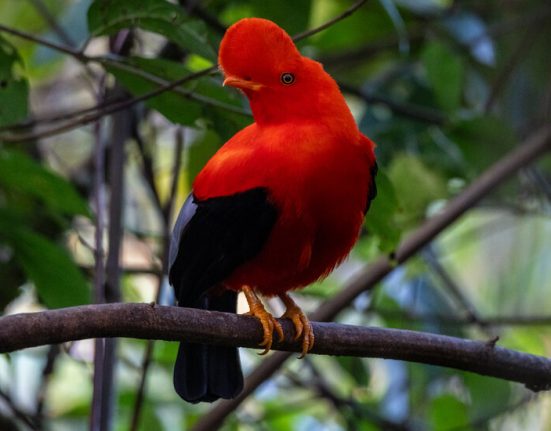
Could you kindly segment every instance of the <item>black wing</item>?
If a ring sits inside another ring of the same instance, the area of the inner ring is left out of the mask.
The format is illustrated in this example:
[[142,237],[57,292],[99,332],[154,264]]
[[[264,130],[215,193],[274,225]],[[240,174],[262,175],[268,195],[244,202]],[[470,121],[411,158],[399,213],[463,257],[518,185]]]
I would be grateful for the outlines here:
[[[208,291],[230,275],[233,270],[259,253],[270,233],[278,215],[276,207],[269,202],[267,189],[257,188],[229,196],[198,200],[191,194],[183,205],[174,228],[169,252],[169,279],[175,290],[179,306],[236,313],[237,293],[232,291]],[[243,378],[237,348],[233,347],[196,344],[181,341],[174,369],[174,386],[177,393],[188,402],[212,402],[220,398],[235,398],[243,389]]]
[[183,205],[174,228],[169,255],[169,280],[174,289],[180,306],[193,306],[203,294],[229,276],[233,270],[259,253],[266,241],[275,223],[278,213],[277,208],[269,201],[267,188],[257,188],[228,196],[217,197],[199,201],[191,194]]

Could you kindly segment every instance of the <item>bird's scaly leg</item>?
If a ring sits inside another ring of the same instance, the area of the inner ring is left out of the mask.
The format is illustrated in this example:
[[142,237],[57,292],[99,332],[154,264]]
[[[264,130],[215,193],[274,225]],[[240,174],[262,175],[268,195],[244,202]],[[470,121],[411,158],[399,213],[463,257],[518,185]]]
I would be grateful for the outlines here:
[[250,311],[244,314],[256,317],[261,323],[263,330],[263,340],[259,345],[264,348],[264,351],[259,354],[264,355],[271,349],[273,338],[273,334],[274,328],[277,333],[280,341],[283,341],[284,337],[282,328],[280,324],[269,312],[265,310],[264,306],[251,287],[247,286],[243,286],[242,288],[248,303]]
[[294,324],[296,333],[294,340],[298,339],[302,336],[302,351],[299,358],[303,358],[312,348],[314,344],[314,333],[310,321],[304,313],[288,294],[285,293],[278,296],[281,298],[286,307],[286,312],[280,317],[290,319]]

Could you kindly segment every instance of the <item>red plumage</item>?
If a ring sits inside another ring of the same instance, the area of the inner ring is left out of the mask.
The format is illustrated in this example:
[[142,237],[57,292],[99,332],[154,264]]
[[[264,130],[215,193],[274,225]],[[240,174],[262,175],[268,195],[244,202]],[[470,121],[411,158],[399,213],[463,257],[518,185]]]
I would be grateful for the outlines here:
[[[279,209],[279,216],[267,242],[258,256],[236,269],[224,283],[229,288],[238,290],[244,285],[254,286],[257,291],[270,295],[305,286],[326,275],[347,256],[358,237],[370,193],[369,187],[373,187],[374,145],[368,138],[361,134],[334,80],[325,72],[320,64],[300,55],[288,35],[279,27],[267,20],[253,18],[240,21],[229,29],[220,48],[220,64],[226,75],[263,85],[258,91],[240,85],[250,100],[255,122],[232,137],[211,159],[197,177],[192,187],[198,199],[229,195],[257,187],[267,187],[270,201]],[[280,74],[292,70],[296,79],[291,86],[280,83]]]

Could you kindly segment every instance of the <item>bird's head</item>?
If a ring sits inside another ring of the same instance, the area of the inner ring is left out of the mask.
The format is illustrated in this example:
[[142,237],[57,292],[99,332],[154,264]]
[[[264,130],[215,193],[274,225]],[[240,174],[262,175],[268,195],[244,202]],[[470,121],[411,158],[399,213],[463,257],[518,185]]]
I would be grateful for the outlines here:
[[324,71],[321,64],[301,55],[291,38],[281,27],[269,20],[258,18],[245,18],[232,25],[227,31],[221,43],[219,53],[219,64],[225,76],[224,85],[232,86],[241,89],[249,99],[256,122],[266,124],[313,118],[319,120],[326,116],[330,116],[336,108],[349,114],[349,111],[335,81]]

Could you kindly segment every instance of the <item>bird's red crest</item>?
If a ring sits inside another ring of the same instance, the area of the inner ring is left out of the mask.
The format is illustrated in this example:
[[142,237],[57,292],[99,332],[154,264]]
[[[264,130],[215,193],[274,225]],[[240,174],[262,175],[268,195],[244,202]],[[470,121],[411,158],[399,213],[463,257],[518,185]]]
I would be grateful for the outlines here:
[[[290,37],[283,29],[273,22],[265,19],[257,18],[245,18],[232,25],[227,31],[222,41],[219,52],[219,64],[226,74],[246,77],[252,80],[267,81],[280,78],[272,76],[275,71],[288,69],[293,67],[294,63],[300,61],[301,56]],[[250,65],[255,65],[254,72],[257,76],[251,76]]]

